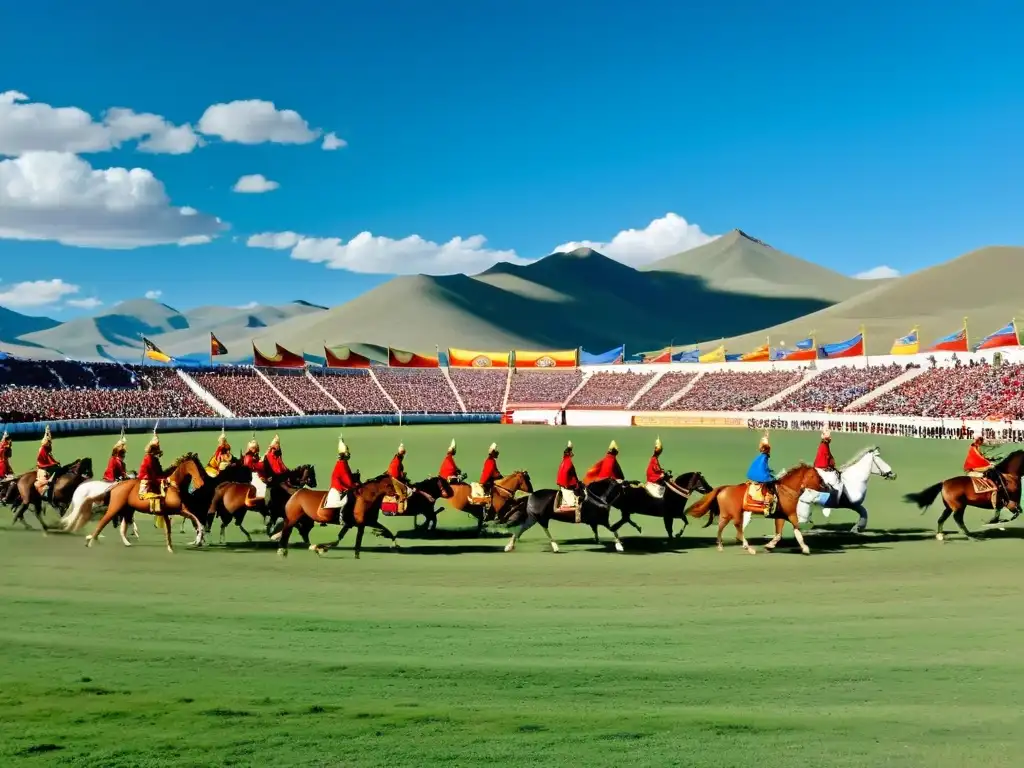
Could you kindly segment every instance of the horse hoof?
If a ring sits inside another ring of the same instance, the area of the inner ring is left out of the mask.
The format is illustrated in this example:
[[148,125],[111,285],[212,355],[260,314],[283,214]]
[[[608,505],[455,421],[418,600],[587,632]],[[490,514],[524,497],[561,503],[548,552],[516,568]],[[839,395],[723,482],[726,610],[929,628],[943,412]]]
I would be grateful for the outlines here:
[[309,551],[317,552],[319,555],[320,551],[320,547],[318,545],[310,544],[308,548]]
[[716,548],[718,552],[724,552],[724,546],[721,544],[717,544]]
[[167,547],[167,552],[171,554],[174,554],[174,549],[171,547]]
[[944,541],[945,537],[943,533],[937,533],[935,537],[937,541]]
[[622,553],[620,552],[624,552],[624,548],[621,542],[620,541],[616,541],[614,546],[616,551]]
[[554,553],[559,553],[560,551],[559,547],[558,547],[557,543],[553,542],[551,542],[551,548]]
[[802,553],[805,555],[810,555],[810,549],[806,547],[803,547],[802,549]]
[[514,544],[510,543],[503,548],[506,553],[514,551]]
[[270,540],[275,542],[280,541],[281,537],[281,532],[280,532],[273,534],[270,536]]
[[288,551],[287,553],[287,549],[283,548],[279,548],[277,551],[277,555],[280,557],[287,557]]
[[752,555],[756,555],[757,554],[757,550],[752,547],[748,547],[747,550],[748,554]]
[[129,541],[125,540],[124,539],[123,543],[125,547],[131,547],[132,545]]

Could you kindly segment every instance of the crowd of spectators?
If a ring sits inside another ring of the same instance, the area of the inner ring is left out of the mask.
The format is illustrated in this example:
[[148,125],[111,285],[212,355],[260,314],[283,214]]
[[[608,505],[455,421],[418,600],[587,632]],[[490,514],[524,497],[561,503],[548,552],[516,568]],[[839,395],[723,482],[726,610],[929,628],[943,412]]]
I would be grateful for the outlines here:
[[907,368],[894,363],[890,365],[859,368],[844,366],[833,367],[811,378],[801,387],[772,406],[772,410],[781,411],[817,412],[840,411],[868,393],[892,381],[906,372]]
[[856,409],[861,412],[908,416],[920,415],[939,418],[999,418],[1024,419],[1024,365],[1006,365],[994,367],[984,363],[944,368],[932,368]]
[[572,369],[529,371],[513,369],[508,400],[509,405],[529,405],[562,406],[582,381],[583,373],[579,368]]
[[695,380],[699,373],[689,372],[666,372],[648,391],[643,394],[633,406],[633,410],[644,411],[652,411],[660,409],[667,401]]
[[509,373],[507,369],[486,368],[488,369],[450,369],[449,375],[468,412],[475,413],[493,413],[501,410]]
[[279,392],[305,414],[310,415],[336,415],[342,412],[337,403],[306,374],[305,370],[282,370],[277,372],[267,372],[268,379]]
[[394,413],[395,409],[387,399],[381,389],[373,380],[367,370],[354,369],[352,370],[310,369],[316,380],[333,398],[339,402],[348,413],[366,413],[371,414]]
[[567,405],[568,407],[585,408],[624,408],[651,379],[655,373],[636,373],[628,371],[624,372],[598,372],[592,375]]
[[748,411],[799,382],[805,375],[805,371],[771,371],[749,372],[717,371],[707,373],[682,397],[671,406],[672,410],[687,411]]
[[296,415],[293,409],[275,392],[264,381],[251,367],[237,366],[218,366],[216,369],[190,372],[191,377],[234,415],[240,417],[253,417],[292,416]]
[[382,387],[397,405],[403,413],[458,413],[462,410],[448,381],[440,368],[382,368],[373,371]]

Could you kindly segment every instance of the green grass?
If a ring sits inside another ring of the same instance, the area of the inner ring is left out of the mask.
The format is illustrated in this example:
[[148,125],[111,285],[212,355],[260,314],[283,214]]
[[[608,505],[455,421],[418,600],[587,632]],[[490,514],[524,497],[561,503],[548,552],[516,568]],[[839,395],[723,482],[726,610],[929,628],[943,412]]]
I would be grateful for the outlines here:
[[[442,513],[439,525],[449,532],[435,541],[412,538],[401,521],[403,550],[390,552],[374,537],[360,562],[345,547],[322,559],[298,547],[283,561],[267,546],[246,547],[232,530],[228,546],[192,551],[174,526],[178,553],[165,553],[160,532],[143,519],[141,545],[124,550],[112,532],[90,551],[79,537],[0,529],[0,760],[5,764],[98,766],[272,765],[277,766],[567,765],[606,766],[656,765],[1007,766],[1019,764],[1022,614],[1019,608],[1020,540],[1012,529],[979,542],[933,540],[935,512],[920,516],[898,498],[957,471],[964,445],[884,440],[883,454],[901,476],[893,484],[875,480],[869,496],[872,534],[859,540],[826,532],[809,538],[811,558],[787,550],[750,558],[733,546],[719,554],[693,525],[679,547],[662,548],[659,521],[639,517],[646,536],[626,535],[626,555],[599,547],[570,525],[553,525],[565,553],[551,555],[542,532],[531,531],[514,554],[502,553],[503,537],[477,539],[450,533],[471,523],[459,513]],[[476,472],[488,443],[497,437],[504,471],[526,465],[539,485],[550,485],[566,438],[573,438],[581,468],[597,458],[614,435],[628,475],[640,475],[656,433],[647,431],[494,427],[350,429],[344,434],[364,475],[382,469],[399,438],[407,443],[412,477],[434,472],[451,435],[458,437],[463,468]],[[703,470],[714,484],[738,481],[756,449],[757,433],[732,431],[663,431],[666,467]],[[338,435],[333,430],[282,433],[288,462],[315,461],[326,478]],[[776,469],[813,456],[814,435],[776,434]],[[58,439],[57,457],[105,456],[112,438]],[[211,452],[215,435],[164,435],[167,456],[190,449]],[[865,436],[837,435],[834,448],[840,461],[869,442]],[[134,465],[145,438],[132,435],[129,457]],[[16,445],[16,466],[22,466],[31,446]],[[333,530],[316,528],[316,539],[334,538]],[[984,513],[974,511],[968,521],[979,528]],[[752,534],[767,533],[768,525],[756,520]]]

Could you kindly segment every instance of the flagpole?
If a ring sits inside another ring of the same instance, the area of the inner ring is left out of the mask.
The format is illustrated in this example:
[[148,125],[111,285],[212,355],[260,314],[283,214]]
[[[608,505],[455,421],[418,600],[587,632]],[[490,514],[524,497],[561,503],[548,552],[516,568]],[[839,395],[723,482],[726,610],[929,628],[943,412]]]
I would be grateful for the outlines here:
[[214,339],[214,335],[212,331],[210,332],[209,355],[210,364],[211,370],[214,366],[213,343]]
[[669,354],[668,362],[670,365],[673,361],[674,345],[674,337],[670,341]]
[[967,348],[967,352],[970,353],[969,329],[968,328],[968,316],[964,316],[963,325],[965,337],[965,343]]
[[862,346],[866,363],[866,367],[870,367],[867,344],[866,327],[863,325],[861,325],[860,330],[862,338]]

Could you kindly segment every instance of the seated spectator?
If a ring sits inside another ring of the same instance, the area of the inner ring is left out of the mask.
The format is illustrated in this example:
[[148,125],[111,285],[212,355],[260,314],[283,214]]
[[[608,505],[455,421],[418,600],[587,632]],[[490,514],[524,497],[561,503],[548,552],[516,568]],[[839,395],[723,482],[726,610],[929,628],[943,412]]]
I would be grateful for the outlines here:
[[366,369],[323,369],[311,369],[314,378],[332,397],[340,403],[347,413],[362,414],[394,413],[395,409]]
[[671,411],[749,411],[797,383],[805,376],[805,371],[715,371],[704,374],[685,395],[671,405]]
[[560,406],[564,404],[583,380],[583,372],[577,368],[572,369],[540,370],[536,371],[530,370],[513,369],[508,400],[509,406],[516,405]]
[[472,369],[452,368],[449,372],[450,377],[464,404],[468,413],[493,413],[501,411],[509,374],[509,369]]
[[374,371],[379,383],[403,413],[458,413],[462,412],[451,385],[440,368],[381,368]]
[[598,372],[592,375],[583,386],[572,398],[566,407],[575,408],[624,408],[651,379],[655,374],[651,372],[637,373],[629,371],[622,372]]
[[652,411],[661,409],[666,403],[670,399],[695,380],[700,372],[666,372],[649,390],[642,395],[632,408],[639,411]]
[[962,365],[946,368],[932,368],[856,409],[858,412],[894,415],[963,419],[995,417],[1017,419],[1024,413],[1024,365],[1014,364],[996,368],[988,365]]
[[839,366],[830,368],[811,378],[801,387],[770,407],[772,411],[789,411],[812,412],[841,411],[856,400],[886,384],[906,372],[906,368],[897,364],[862,368]]
[[250,367],[236,366],[218,366],[214,369],[191,372],[190,376],[219,402],[236,416],[250,417],[295,416],[296,412]]

